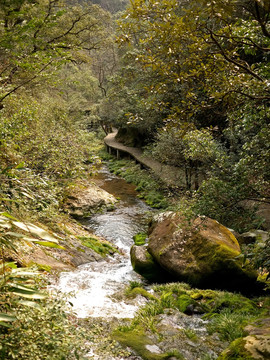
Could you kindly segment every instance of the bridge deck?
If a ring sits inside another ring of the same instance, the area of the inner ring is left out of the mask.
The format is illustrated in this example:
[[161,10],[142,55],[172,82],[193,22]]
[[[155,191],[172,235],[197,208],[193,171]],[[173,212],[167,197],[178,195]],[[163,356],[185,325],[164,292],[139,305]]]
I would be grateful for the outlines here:
[[117,153],[117,157],[120,159],[121,153],[125,153],[131,156],[139,163],[144,167],[151,169],[160,179],[170,186],[185,186],[183,170],[179,168],[168,165],[163,164],[152,158],[144,155],[142,150],[138,148],[125,146],[121,143],[117,142],[115,138],[117,133],[118,132],[114,132],[109,134],[104,138],[104,142],[108,149],[114,149]]

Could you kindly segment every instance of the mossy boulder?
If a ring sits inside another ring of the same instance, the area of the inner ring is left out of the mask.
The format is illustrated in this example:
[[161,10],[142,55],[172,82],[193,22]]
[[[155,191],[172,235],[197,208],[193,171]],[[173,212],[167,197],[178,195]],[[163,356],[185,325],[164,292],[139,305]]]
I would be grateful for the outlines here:
[[145,246],[141,246],[133,245],[131,248],[130,253],[132,268],[133,266],[134,271],[138,273],[148,280],[151,281],[155,281],[159,280],[159,281],[164,278],[166,272],[156,263],[151,255],[150,255]]
[[245,329],[247,336],[242,338],[237,339],[231,343],[227,349],[220,354],[217,360],[237,360],[259,360],[270,359],[270,318],[264,318],[258,320],[252,324],[247,326]]
[[178,213],[169,212],[160,217],[152,226],[149,236],[148,251],[159,265],[179,281],[185,281],[196,287],[224,289],[234,291],[240,291],[244,293],[255,293],[263,287],[256,281],[258,273],[247,264],[244,267],[242,261],[239,257],[240,253],[240,248],[238,242],[232,233],[225,227],[216,221],[209,218],[197,218],[191,223],[187,223],[183,217]]

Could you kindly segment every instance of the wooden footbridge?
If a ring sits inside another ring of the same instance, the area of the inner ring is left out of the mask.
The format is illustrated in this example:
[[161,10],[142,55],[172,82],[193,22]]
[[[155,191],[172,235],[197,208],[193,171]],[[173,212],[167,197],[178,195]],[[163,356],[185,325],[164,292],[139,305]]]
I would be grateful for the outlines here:
[[117,133],[117,131],[109,134],[104,138],[104,142],[108,153],[115,155],[119,159],[126,157],[134,159],[136,163],[140,164],[141,168],[152,170],[166,185],[171,186],[186,187],[184,173],[182,169],[168,165],[163,164],[150,157],[144,155],[142,150],[138,148],[125,146],[121,143],[117,142],[115,138]]

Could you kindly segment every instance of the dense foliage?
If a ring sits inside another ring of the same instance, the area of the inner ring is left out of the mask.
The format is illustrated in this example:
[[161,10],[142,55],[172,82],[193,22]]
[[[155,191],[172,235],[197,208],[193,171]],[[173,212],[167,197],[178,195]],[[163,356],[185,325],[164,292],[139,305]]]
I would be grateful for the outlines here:
[[[0,12],[0,181],[0,336],[1,340],[0,359],[78,359],[83,349],[82,335],[73,316],[59,295],[52,296],[39,289],[44,286],[37,277],[37,272],[24,268],[20,260],[20,251],[22,242],[33,243],[43,246],[64,249],[58,243],[58,238],[44,228],[50,229],[64,216],[62,206],[68,187],[79,179],[89,176],[95,165],[94,149],[97,143],[98,133],[89,133],[88,124],[96,120],[97,114],[90,117],[92,109],[102,96],[101,83],[96,70],[91,65],[91,61],[112,48],[111,15],[98,6],[88,2],[83,4],[54,0],[14,0],[0,2]],[[99,62],[99,68],[103,70],[103,63]]]
[[122,67],[114,79],[110,97],[104,105],[106,109],[110,108],[112,116],[116,118],[119,126],[139,129],[144,136],[152,154],[162,161],[184,168],[187,174],[187,189],[197,189],[195,211],[216,218],[226,225],[233,226],[239,230],[260,226],[260,220],[256,218],[255,211],[245,209],[245,201],[252,200],[257,206],[264,202],[269,203],[269,178],[270,174],[269,161],[269,106],[270,98],[269,77],[270,35],[269,30],[270,10],[268,1],[249,0],[235,1],[179,1],[173,0],[153,1],[134,0],[119,23],[118,41],[122,54]]
[[[83,340],[72,315],[66,315],[62,300],[56,300],[40,291],[40,285],[34,274],[10,260],[10,252],[16,252],[21,240],[53,247],[59,247],[57,239],[32,223],[36,221],[53,225],[62,215],[62,204],[69,186],[93,170],[96,159],[94,151],[99,133],[88,131],[102,124],[135,129],[146,146],[146,151],[161,161],[185,169],[186,189],[175,189],[189,199],[183,201],[186,212],[205,214],[239,230],[263,226],[262,220],[256,216],[256,208],[246,207],[248,201],[258,204],[269,203],[270,155],[269,110],[270,94],[269,80],[270,68],[270,6],[267,0],[204,0],[200,1],[186,0],[133,0],[118,22],[117,49],[114,42],[115,24],[110,13],[116,18],[129,1],[123,0],[76,1],[72,0],[2,0],[0,4],[0,302],[0,355],[2,359],[78,359]],[[167,200],[158,192],[164,187],[133,165],[122,171],[123,163],[113,163],[111,168],[135,183],[141,194],[152,207],[163,208],[167,206]],[[264,246],[264,254],[256,244],[246,255],[257,267],[269,267],[269,241]],[[84,244],[104,254],[116,250],[96,243],[92,238],[84,238]]]

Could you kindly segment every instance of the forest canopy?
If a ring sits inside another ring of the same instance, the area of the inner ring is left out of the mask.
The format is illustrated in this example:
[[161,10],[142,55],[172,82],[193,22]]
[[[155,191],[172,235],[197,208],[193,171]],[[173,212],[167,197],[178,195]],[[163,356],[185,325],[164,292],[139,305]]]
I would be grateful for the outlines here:
[[[195,186],[196,211],[218,219],[228,225],[244,229],[246,222],[256,227],[256,219],[251,220],[243,206],[247,200],[252,200],[257,205],[264,201],[269,203],[270,149],[269,116],[270,88],[269,76],[270,72],[270,7],[267,1],[250,0],[228,1],[224,0],[210,1],[179,1],[175,0],[149,1],[133,0],[119,22],[117,41],[122,52],[122,68],[114,78],[110,97],[105,104],[111,111],[111,116],[118,121],[119,126],[139,129],[152,154],[163,161],[186,169],[188,190]],[[200,187],[191,178],[201,176]],[[109,106],[113,101],[114,107]]]

